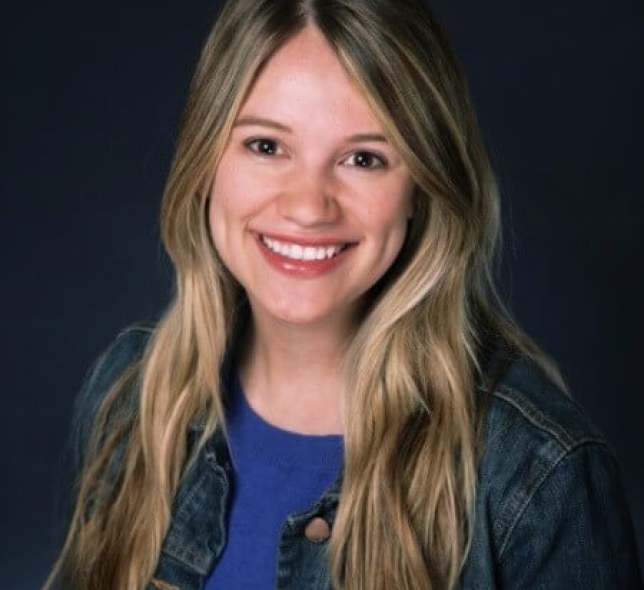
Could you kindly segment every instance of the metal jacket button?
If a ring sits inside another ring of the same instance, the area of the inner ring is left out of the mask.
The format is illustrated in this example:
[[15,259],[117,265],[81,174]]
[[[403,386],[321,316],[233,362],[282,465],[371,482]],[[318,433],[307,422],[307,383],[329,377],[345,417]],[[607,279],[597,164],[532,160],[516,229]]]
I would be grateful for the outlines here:
[[321,517],[314,517],[307,525],[304,532],[307,539],[313,543],[321,543],[327,540],[330,536],[331,532],[329,524]]

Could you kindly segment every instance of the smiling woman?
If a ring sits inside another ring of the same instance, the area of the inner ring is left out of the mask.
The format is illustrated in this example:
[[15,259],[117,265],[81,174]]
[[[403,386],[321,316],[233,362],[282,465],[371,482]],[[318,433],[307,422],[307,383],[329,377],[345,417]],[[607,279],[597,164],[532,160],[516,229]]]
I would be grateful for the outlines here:
[[605,441],[566,393],[555,366],[507,317],[495,294],[491,271],[499,224],[498,195],[461,74],[437,23],[421,0],[232,0],[227,3],[206,44],[195,74],[162,207],[163,240],[176,268],[176,296],[159,324],[127,328],[98,362],[77,402],[74,437],[79,459],[75,507],[66,541],[48,584],[82,589],[140,588],[414,590],[465,588],[638,588],[639,576],[632,534],[615,463]]

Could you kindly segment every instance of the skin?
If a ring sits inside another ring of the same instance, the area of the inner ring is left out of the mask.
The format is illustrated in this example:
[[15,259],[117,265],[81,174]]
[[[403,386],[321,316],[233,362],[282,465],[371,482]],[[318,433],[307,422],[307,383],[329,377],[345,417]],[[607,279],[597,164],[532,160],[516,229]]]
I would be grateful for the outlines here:
[[[304,433],[341,433],[342,356],[356,323],[359,301],[393,263],[403,243],[411,210],[412,181],[406,165],[384,135],[381,124],[321,33],[314,26],[307,26],[277,51],[263,69],[241,109],[215,175],[210,196],[209,222],[212,238],[221,259],[247,292],[252,312],[252,324],[239,362],[240,378],[250,405],[264,418],[281,428]],[[261,236],[307,247],[342,245],[344,251],[330,262],[303,262],[268,253]]]

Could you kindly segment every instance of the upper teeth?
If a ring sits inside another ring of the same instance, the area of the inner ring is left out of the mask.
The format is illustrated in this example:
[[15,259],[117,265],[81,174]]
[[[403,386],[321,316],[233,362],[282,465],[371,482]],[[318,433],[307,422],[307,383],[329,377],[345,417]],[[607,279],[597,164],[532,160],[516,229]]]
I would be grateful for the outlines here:
[[314,260],[322,260],[327,258],[331,258],[344,249],[345,245],[341,244],[333,246],[315,247],[317,246],[304,246],[297,244],[283,242],[262,236],[262,242],[273,252],[292,259],[309,261]]

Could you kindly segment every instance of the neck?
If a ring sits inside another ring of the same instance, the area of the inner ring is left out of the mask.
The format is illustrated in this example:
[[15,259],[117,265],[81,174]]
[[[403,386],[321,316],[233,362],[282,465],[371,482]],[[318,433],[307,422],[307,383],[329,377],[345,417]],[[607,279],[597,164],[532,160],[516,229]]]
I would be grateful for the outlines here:
[[240,379],[248,401],[255,411],[265,419],[277,426],[293,431],[314,434],[338,434],[342,432],[341,415],[341,404],[344,380],[345,355],[351,332],[350,322],[340,320],[311,325],[296,325],[253,314],[247,331],[238,362]]

